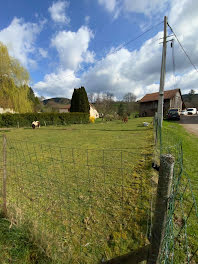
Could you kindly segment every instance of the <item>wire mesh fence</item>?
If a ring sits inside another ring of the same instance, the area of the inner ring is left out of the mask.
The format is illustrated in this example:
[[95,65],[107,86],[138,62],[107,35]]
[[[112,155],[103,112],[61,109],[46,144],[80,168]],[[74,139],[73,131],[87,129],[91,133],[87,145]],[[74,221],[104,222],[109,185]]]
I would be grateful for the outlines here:
[[[6,184],[6,201],[8,214],[11,224],[26,224],[35,238],[55,263],[98,263],[129,252],[147,243],[149,216],[151,193],[150,155],[144,153],[144,150],[136,149],[75,149],[68,149],[64,147],[33,143],[29,142],[7,139],[6,146],[6,160],[1,160],[2,167],[6,166],[7,179]],[[4,172],[2,168],[1,173],[2,177]]]
[[160,155],[166,153],[172,154],[175,159],[172,187],[171,188],[171,194],[168,201],[168,213],[165,228],[165,233],[162,244],[162,248],[160,256],[160,263],[198,263],[198,218],[197,199],[198,195],[196,191],[196,186],[194,187],[191,182],[191,176],[186,172],[183,161],[183,155],[182,142],[172,133],[166,128],[161,129],[156,120],[155,119],[154,126],[155,143],[156,147],[155,152],[156,161],[157,163]]

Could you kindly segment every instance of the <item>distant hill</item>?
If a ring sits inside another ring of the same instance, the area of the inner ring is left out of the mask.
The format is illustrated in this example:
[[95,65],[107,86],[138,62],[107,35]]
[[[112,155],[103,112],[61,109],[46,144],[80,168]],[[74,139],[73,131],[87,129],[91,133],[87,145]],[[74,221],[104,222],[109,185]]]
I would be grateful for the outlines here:
[[184,101],[186,108],[193,107],[194,107],[198,108],[198,94],[191,95],[189,94],[184,94],[186,95],[182,95],[182,97]]
[[58,104],[61,105],[65,105],[70,104],[71,100],[67,98],[59,97],[54,98],[46,99],[42,101],[44,105],[48,105],[49,104],[50,106]]

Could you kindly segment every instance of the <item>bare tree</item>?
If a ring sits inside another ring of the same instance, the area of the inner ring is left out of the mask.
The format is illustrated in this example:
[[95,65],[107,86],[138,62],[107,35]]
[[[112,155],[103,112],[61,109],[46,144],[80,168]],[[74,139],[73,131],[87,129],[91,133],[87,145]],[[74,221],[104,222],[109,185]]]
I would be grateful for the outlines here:
[[136,96],[132,93],[128,92],[130,93],[125,94],[123,98],[123,101],[129,103],[137,101],[136,100]]
[[133,112],[137,110],[137,106],[136,99],[137,99],[135,95],[134,94],[129,92],[130,93],[125,94],[123,98],[123,101],[126,103],[127,113],[129,115]]
[[88,94],[88,99],[90,103],[94,103],[95,101],[95,97],[94,93],[88,93],[87,96]]
[[100,114],[104,117],[108,114],[111,114],[113,110],[112,109],[112,105],[114,101],[114,95],[111,93],[107,93],[103,94],[98,94],[96,95],[96,99],[95,103],[96,107]]

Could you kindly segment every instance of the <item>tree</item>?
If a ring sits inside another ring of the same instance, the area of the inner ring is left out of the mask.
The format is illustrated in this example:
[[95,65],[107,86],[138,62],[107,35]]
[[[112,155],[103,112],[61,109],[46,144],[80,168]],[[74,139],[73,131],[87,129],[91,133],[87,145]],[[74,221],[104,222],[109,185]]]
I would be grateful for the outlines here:
[[103,116],[104,117],[108,114],[112,114],[116,111],[113,109],[114,95],[111,93],[106,93],[102,94],[99,94],[95,97],[97,98],[96,101],[95,106],[96,104],[96,108]]
[[118,107],[118,111],[117,114],[121,117],[125,116],[124,115],[124,104],[122,103],[120,103]]
[[136,110],[137,106],[137,103],[135,102],[136,100],[136,96],[132,93],[128,92],[130,93],[125,94],[123,98],[123,100],[126,104],[126,106],[127,114],[129,115]]
[[71,106],[70,111],[73,112],[78,112],[89,113],[89,108],[90,110],[89,103],[86,91],[84,87],[80,87],[82,88],[74,89],[74,90],[71,101]]
[[132,93],[128,92],[130,93],[125,94],[123,98],[123,101],[129,103],[137,101],[136,100],[136,96]]
[[30,102],[32,102],[33,107],[34,111],[36,111],[40,109],[40,101],[38,97],[36,97],[32,88],[28,86],[27,88],[28,90],[28,98]]
[[1,107],[6,108],[11,108],[20,113],[25,112],[32,112],[33,106],[32,102],[28,98],[29,87],[27,86],[29,79],[29,75],[26,69],[21,65],[19,61],[9,55],[7,47],[0,42],[0,99]]
[[19,85],[27,84],[29,80],[29,74],[27,70],[22,66],[18,60],[10,56],[9,55],[7,48],[4,44],[0,42],[0,78],[4,77],[8,77],[8,78],[13,80],[15,84],[16,85],[21,86]]
[[195,92],[192,88],[191,91],[189,93],[189,101],[191,102],[195,94]]

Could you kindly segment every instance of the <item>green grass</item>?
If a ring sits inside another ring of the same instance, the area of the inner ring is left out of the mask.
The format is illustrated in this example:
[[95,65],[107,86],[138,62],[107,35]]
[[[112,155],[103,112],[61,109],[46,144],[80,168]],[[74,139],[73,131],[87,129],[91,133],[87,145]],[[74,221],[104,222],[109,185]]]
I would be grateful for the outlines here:
[[[163,133],[162,137],[163,151],[169,151],[174,155],[176,159],[175,164],[175,178],[174,182],[175,186],[178,186],[178,193],[176,197],[175,209],[174,214],[174,235],[177,239],[175,241],[174,259],[174,263],[198,263],[198,251],[197,253],[198,245],[198,213],[197,209],[198,201],[198,183],[197,179],[198,167],[198,137],[188,132],[179,124],[175,122],[164,122],[163,127]],[[178,147],[180,142],[182,143],[183,165],[183,169],[180,163],[182,155],[181,155]],[[183,170],[182,177],[181,177],[179,185],[177,181],[181,167]],[[169,243],[172,243],[170,238]],[[189,184],[188,178],[191,182]]]
[[37,263],[42,264],[47,263],[51,264],[51,261],[34,243],[30,241],[30,236],[31,236],[24,226],[19,227],[13,226],[11,226],[11,223],[6,219],[1,216],[0,217],[0,263],[3,264],[11,263],[22,264],[26,264],[31,263],[35,264]]
[[[183,165],[185,170],[190,176],[190,181],[191,179],[193,185],[193,189],[196,195],[197,200],[198,198],[198,192],[197,194],[198,188],[197,176],[198,170],[198,154],[197,156],[198,150],[198,137],[191,133],[187,132],[183,126],[175,122],[164,122],[164,126],[167,131],[171,135],[167,137],[166,142],[167,145],[171,143],[173,145],[180,141],[182,142],[183,154]],[[198,204],[198,199],[197,202]]]
[[[102,122],[100,118],[95,124],[89,124],[62,126],[56,126],[42,127],[39,129],[32,130],[32,128],[23,128],[7,130],[6,134],[8,138],[24,140],[31,142],[43,143],[50,144],[55,144],[60,146],[64,146],[68,148],[117,148],[115,149],[124,148],[141,148],[147,145],[147,142],[144,141],[148,129],[142,126],[142,121],[151,121],[151,118],[146,118],[142,119],[136,118],[138,119],[132,119],[126,124],[119,120],[111,122]],[[1,131],[2,135],[5,131]]]
[[122,121],[104,122],[98,121],[94,124],[65,126],[59,127],[43,127],[34,130],[27,128],[13,129],[0,132],[7,135],[7,167],[8,175],[7,190],[8,210],[11,221],[18,226],[29,223],[29,230],[54,263],[96,263],[102,259],[109,259],[115,256],[126,253],[146,243],[147,223],[149,203],[151,192],[150,184],[151,176],[150,170],[153,141],[153,132],[152,127],[142,127],[142,121],[152,121],[148,118],[131,119],[126,125]]

